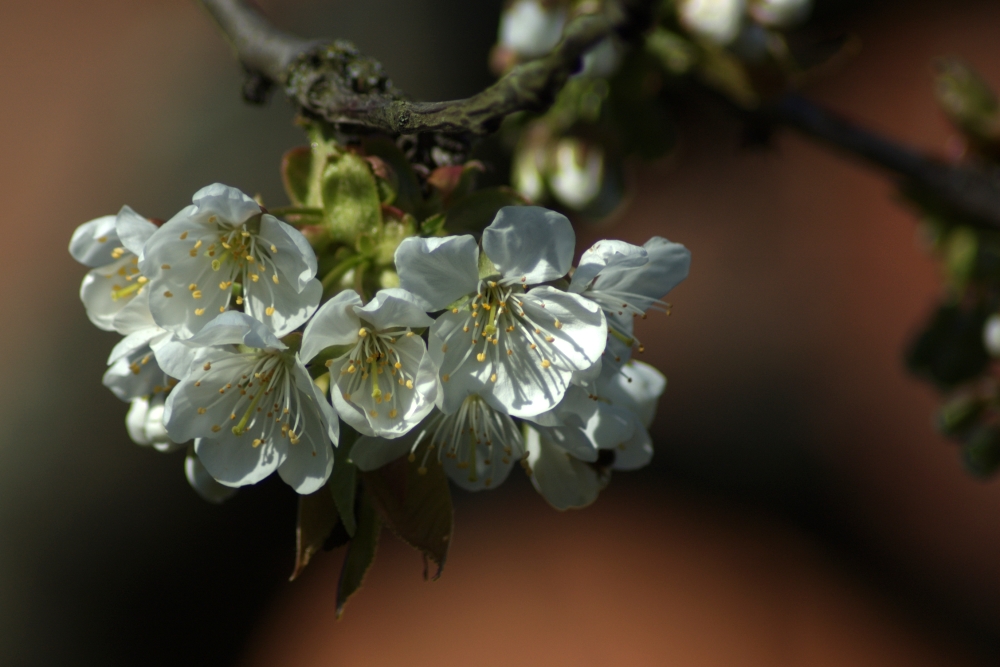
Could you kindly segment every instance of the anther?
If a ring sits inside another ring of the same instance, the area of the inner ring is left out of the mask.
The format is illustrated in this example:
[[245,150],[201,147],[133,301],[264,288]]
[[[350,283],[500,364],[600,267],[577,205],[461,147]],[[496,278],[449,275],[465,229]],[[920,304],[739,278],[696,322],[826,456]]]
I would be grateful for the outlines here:
[[188,232],[186,231],[182,233],[179,235],[180,240],[185,240],[188,236]]
[[543,368],[549,368],[551,365],[550,361],[546,359],[544,359],[541,364]]
[[273,306],[270,306],[265,309],[265,314],[268,316],[273,316],[275,309]]
[[161,269],[165,270],[169,270],[171,267],[171,265],[166,263],[161,265]]
[[205,313],[205,308],[199,308],[194,310],[194,312],[196,316],[201,316]]

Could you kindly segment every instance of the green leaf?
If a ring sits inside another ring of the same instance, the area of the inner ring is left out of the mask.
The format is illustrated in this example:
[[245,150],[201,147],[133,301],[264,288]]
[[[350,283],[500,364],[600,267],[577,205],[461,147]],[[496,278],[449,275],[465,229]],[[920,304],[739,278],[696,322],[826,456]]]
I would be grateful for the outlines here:
[[927,378],[940,387],[946,389],[977,376],[987,367],[989,357],[983,345],[982,334],[988,312],[982,307],[963,308],[956,304],[946,304],[939,307],[926,328],[911,345],[907,355],[907,364],[911,372]]
[[976,395],[964,395],[952,399],[940,408],[938,413],[937,424],[940,431],[946,436],[957,436],[966,431],[977,422],[987,407],[986,401]]
[[299,146],[291,149],[284,154],[281,163],[281,172],[283,185],[290,202],[298,207],[305,207],[308,200],[309,190],[309,180],[311,172],[312,152],[309,146]]
[[325,486],[312,494],[299,496],[298,519],[296,534],[297,553],[295,567],[289,580],[293,581],[300,575],[315,553],[319,551],[333,531],[338,521],[338,515],[329,487]]
[[976,430],[965,444],[962,452],[965,465],[971,474],[984,478],[990,476],[1000,468],[1000,433],[995,426],[983,426]]
[[936,71],[935,92],[940,105],[948,117],[970,139],[980,148],[997,149],[1000,142],[1000,106],[996,95],[979,73],[965,63],[955,58],[941,58],[934,62]]
[[342,568],[337,592],[336,611],[338,620],[342,615],[347,600],[361,587],[366,574],[374,560],[382,525],[380,517],[374,508],[367,494],[363,494],[359,508],[357,529],[353,538],[349,544]]
[[446,213],[445,225],[450,233],[455,234],[468,233],[479,234],[491,223],[499,210],[505,206],[516,205],[523,205],[527,203],[523,197],[511,188],[504,187],[482,189],[463,198],[452,206]]
[[322,192],[325,225],[335,240],[353,245],[361,233],[375,233],[381,225],[381,202],[376,180],[367,161],[356,155],[346,152],[333,158],[323,173]]
[[352,432],[342,433],[341,442],[334,452],[335,458],[333,472],[328,483],[336,508],[346,531],[352,537],[356,534],[357,524],[355,513],[355,505],[357,486],[357,467],[349,458],[350,449],[357,435]]
[[[448,481],[442,466],[437,462],[436,457],[429,457],[431,465],[425,468],[403,457],[376,470],[361,473],[365,487],[386,523],[395,534],[422,553],[424,557],[438,565],[433,579],[440,577],[447,555],[453,531],[453,510]],[[420,460],[424,454],[418,452],[415,460]],[[429,575],[425,566],[425,579]]]

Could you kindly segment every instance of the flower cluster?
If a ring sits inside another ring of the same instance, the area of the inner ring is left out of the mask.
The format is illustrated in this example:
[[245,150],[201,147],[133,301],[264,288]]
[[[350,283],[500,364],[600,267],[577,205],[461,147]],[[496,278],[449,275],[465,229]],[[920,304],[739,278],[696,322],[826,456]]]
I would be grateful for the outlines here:
[[479,239],[469,235],[402,238],[393,255],[399,286],[379,290],[368,300],[352,289],[325,295],[317,275],[317,255],[304,235],[239,191],[216,183],[197,192],[191,204],[159,227],[129,209],[84,224],[74,233],[69,251],[91,269],[80,291],[89,317],[98,327],[124,335],[112,352],[104,382],[119,398],[131,403],[126,425],[134,441],[168,452],[188,444],[187,477],[202,496],[218,502],[238,487],[258,482],[275,471],[301,495],[321,489],[332,473],[342,422],[360,435],[349,453],[358,468],[369,471],[404,455],[421,470],[436,461],[457,485],[472,490],[496,487],[519,461],[548,501],[561,509],[592,502],[611,470],[645,466],[653,453],[647,429],[666,381],[656,369],[630,358],[636,346],[632,319],[669,306],[659,299],[687,276],[690,256],[685,247],[658,237],[641,246],[602,240],[585,252],[574,270],[575,236],[570,222],[557,212],[530,206],[502,208]]

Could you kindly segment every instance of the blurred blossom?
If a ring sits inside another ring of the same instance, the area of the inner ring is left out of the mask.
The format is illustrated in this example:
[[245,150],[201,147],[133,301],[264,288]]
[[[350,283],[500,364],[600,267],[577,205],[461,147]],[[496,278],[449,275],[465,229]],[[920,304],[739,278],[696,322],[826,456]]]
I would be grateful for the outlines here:
[[733,41],[739,33],[745,7],[745,0],[684,0],[679,6],[679,17],[682,24],[695,34],[720,45],[726,45]]
[[501,46],[514,52],[523,59],[536,58],[545,55],[557,45],[561,38],[566,19],[566,12],[564,8],[546,8],[536,0],[518,0],[502,14],[499,32],[499,41]]
[[811,10],[812,0],[758,0],[750,6],[750,13],[755,20],[765,26],[782,28],[792,26],[805,20]]
[[554,195],[559,201],[573,209],[581,209],[594,200],[600,191],[604,173],[604,152],[599,146],[589,146],[579,139],[573,138],[563,138],[557,142],[554,151],[554,168],[548,181]]
[[994,314],[988,318],[985,324],[983,334],[983,342],[985,347],[990,354],[995,357],[1000,357],[1000,314]]

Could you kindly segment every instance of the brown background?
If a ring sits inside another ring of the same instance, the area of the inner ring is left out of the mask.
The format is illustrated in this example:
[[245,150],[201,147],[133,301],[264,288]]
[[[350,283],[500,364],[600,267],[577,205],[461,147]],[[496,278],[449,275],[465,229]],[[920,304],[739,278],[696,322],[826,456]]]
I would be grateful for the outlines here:
[[[930,428],[935,393],[902,371],[901,350],[939,293],[938,267],[924,252],[910,212],[899,205],[883,176],[796,137],[782,135],[770,152],[739,150],[739,128],[705,108],[683,110],[684,142],[674,159],[637,169],[638,195],[613,228],[580,229],[580,247],[606,234],[639,243],[655,232],[689,245],[694,256],[691,278],[670,296],[675,314],[643,323],[647,355],[671,380],[655,426],[655,465],[641,473],[617,475],[597,506],[561,515],[549,509],[520,477],[494,492],[458,497],[456,543],[442,581],[422,583],[419,559],[388,535],[367,584],[338,624],[332,616],[338,554],[323,555],[299,583],[282,582],[290,568],[294,500],[279,482],[247,490],[221,509],[204,505],[185,487],[180,461],[130,445],[120,426],[125,408],[98,384],[113,336],[92,330],[74,293],[83,272],[64,250],[75,225],[127,203],[146,215],[168,218],[200,186],[218,180],[282,202],[276,167],[281,151],[301,141],[282,99],[263,109],[245,108],[238,99],[238,70],[194,3],[160,0],[41,1],[0,4],[0,178],[7,257],[0,267],[3,313],[0,400],[0,664],[570,664],[574,665],[995,664],[1000,656],[1000,485],[967,477],[953,448]],[[929,59],[940,54],[961,54],[1000,87],[1000,7],[986,2],[864,4],[847,19],[865,42],[861,55],[809,95],[896,138],[939,153],[951,133],[930,97]],[[383,61],[401,88],[428,100],[470,93],[488,81],[484,60],[495,30],[496,2],[266,2],[268,13],[305,34],[349,37]]]

